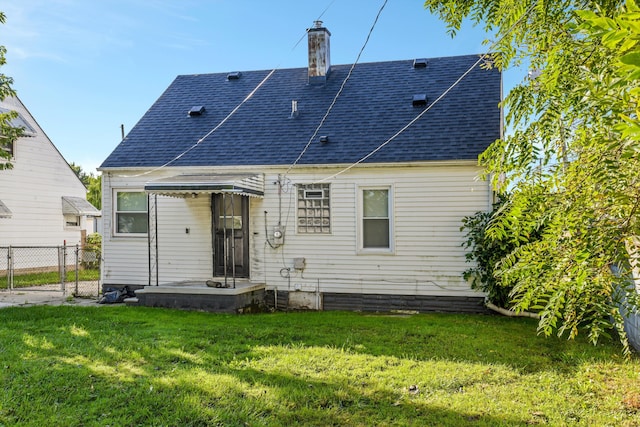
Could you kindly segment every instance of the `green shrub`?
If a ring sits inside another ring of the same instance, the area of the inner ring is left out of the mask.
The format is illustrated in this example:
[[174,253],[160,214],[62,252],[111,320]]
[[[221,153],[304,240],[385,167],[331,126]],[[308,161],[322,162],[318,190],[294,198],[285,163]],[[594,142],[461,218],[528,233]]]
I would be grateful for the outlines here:
[[506,308],[510,307],[510,294],[512,287],[504,283],[496,273],[498,263],[505,257],[513,252],[519,245],[506,236],[496,237],[488,234],[487,230],[491,222],[501,207],[505,204],[507,197],[500,195],[491,212],[480,211],[471,216],[463,217],[461,230],[466,231],[466,239],[461,246],[470,250],[465,254],[467,262],[476,264],[463,272],[464,279],[470,281],[472,289],[480,290],[487,294],[488,300],[498,306]]
[[86,240],[87,247],[91,247],[93,249],[97,248],[98,250],[101,248],[102,238],[102,237],[98,232],[87,235]]
[[101,252],[102,236],[98,233],[91,233],[86,238],[86,242],[83,253],[81,263],[84,269],[95,269],[99,267],[101,256]]

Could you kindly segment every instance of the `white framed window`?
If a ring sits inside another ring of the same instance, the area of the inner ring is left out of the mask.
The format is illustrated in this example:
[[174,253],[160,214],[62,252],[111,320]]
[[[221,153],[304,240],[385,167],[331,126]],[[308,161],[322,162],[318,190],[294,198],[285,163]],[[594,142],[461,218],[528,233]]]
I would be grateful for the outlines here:
[[358,192],[359,222],[358,230],[359,240],[359,250],[364,253],[391,253],[393,250],[393,217],[392,219],[393,194],[391,185],[383,187],[360,187]]
[[143,191],[124,191],[114,190],[114,235],[118,236],[146,236],[148,229],[148,204],[147,194]]
[[9,125],[14,128],[22,128],[23,132],[23,136],[36,136],[36,131],[28,122],[19,112],[0,107],[0,114],[4,114],[11,113],[15,116],[7,120]]
[[[22,129],[21,137],[32,137],[36,135],[36,131],[21,114],[15,111],[0,107],[0,114],[10,114],[14,117],[9,117],[3,116],[3,120],[11,127],[15,129]],[[10,160],[15,160],[16,144],[15,140],[9,143],[7,143],[5,139],[0,137],[0,150],[7,152],[10,156]]]
[[66,214],[64,214],[64,227],[67,228],[80,228],[81,224],[81,217],[76,215]]
[[10,156],[9,160],[11,160],[15,159],[15,141],[11,141],[13,142],[2,143],[4,144],[0,145],[0,150],[2,150],[6,152]]
[[331,225],[330,188],[330,184],[297,184],[297,232],[304,234],[331,234]]

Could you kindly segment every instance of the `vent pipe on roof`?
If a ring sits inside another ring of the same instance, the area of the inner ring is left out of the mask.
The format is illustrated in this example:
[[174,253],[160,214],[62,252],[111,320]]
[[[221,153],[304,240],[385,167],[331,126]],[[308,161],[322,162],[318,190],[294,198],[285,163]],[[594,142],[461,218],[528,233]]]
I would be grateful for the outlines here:
[[322,84],[326,82],[330,72],[330,33],[327,28],[322,26],[322,21],[314,21],[314,27],[307,30],[308,36],[308,58],[309,62],[308,71],[308,80],[309,84]]
[[188,111],[188,115],[192,117],[195,116],[200,116],[204,113],[205,109],[205,107],[203,106],[194,106]]
[[423,107],[427,105],[427,95],[425,94],[416,94],[413,96],[412,105],[415,107]]
[[298,101],[296,100],[292,100],[291,103],[291,113],[290,118],[294,118],[298,116],[299,112],[298,111]]

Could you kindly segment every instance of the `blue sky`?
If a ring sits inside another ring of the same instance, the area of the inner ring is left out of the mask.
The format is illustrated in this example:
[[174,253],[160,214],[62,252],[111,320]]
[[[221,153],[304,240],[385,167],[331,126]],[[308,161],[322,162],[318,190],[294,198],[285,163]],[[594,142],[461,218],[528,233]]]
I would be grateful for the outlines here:
[[[7,48],[7,63],[0,71],[14,78],[14,90],[68,162],[80,164],[85,171],[93,172],[121,140],[121,123],[129,131],[177,75],[281,68],[304,67],[307,61],[306,38],[296,45],[319,16],[331,33],[331,64],[353,64],[384,0],[100,0],[21,0],[0,4],[7,18],[6,25],[0,25],[0,44]],[[441,22],[424,9],[422,0],[388,0],[360,61],[366,62],[484,53],[487,47],[481,43],[487,36],[481,29],[466,25],[453,40]],[[521,78],[520,72],[505,73],[505,91]]]

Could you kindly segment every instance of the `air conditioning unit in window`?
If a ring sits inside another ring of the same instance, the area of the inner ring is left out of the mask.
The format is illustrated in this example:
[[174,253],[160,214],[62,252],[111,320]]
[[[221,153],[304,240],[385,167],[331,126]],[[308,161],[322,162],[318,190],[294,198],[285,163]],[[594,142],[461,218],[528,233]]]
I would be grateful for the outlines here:
[[309,190],[304,190],[304,199],[322,199],[325,197],[323,189],[313,189]]

